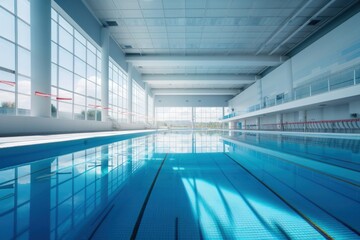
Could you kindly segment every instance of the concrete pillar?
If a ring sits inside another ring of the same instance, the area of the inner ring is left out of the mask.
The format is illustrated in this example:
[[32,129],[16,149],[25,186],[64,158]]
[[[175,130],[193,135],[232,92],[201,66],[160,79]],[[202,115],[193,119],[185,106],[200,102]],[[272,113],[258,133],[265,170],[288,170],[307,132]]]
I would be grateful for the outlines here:
[[307,115],[306,110],[300,110],[299,113],[298,122],[303,122],[306,124],[303,124],[303,131],[306,131],[307,125],[306,126],[307,119]]
[[51,94],[51,0],[32,0],[30,6],[31,34],[31,115],[38,117],[51,117],[51,98],[49,97],[35,96],[35,90],[47,94]]
[[277,130],[281,130],[282,132],[283,128],[283,115],[282,113],[278,113],[277,115],[276,113],[276,118]]
[[149,118],[147,117],[149,117],[148,100],[149,88],[148,83],[145,83],[145,121],[148,122],[149,122]]
[[108,117],[109,97],[109,28],[107,27],[103,27],[101,31],[101,54],[102,58],[101,65],[101,96],[102,116],[102,121],[107,121]]
[[304,110],[299,110],[299,114],[298,121],[301,122],[305,122],[306,120],[306,111]]
[[128,85],[128,122],[131,123],[132,123],[132,74],[133,68],[131,63],[128,63],[128,79],[127,77]]
[[256,120],[257,130],[260,130],[261,129],[260,125],[261,125],[260,117],[257,117]]

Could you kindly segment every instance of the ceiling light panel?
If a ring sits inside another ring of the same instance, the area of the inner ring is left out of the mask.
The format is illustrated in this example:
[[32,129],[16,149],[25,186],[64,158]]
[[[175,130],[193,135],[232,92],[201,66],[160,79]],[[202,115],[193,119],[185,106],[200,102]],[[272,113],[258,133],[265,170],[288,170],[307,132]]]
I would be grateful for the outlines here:
[[157,27],[153,26],[148,26],[148,31],[151,33],[164,33],[168,32],[166,31],[166,27],[164,26],[155,26]]
[[162,0],[138,0],[139,4],[141,9],[163,9],[163,7]]
[[120,18],[121,16],[120,11],[116,10],[96,10],[97,17],[98,16],[100,17],[98,18],[105,19],[111,19]]
[[154,40],[152,41],[153,45],[154,48],[163,49],[169,48],[169,46],[168,42],[163,40],[164,41],[160,41]]
[[165,32],[166,33],[162,32],[151,32],[149,33],[152,39],[167,39],[167,33]]
[[149,33],[145,32],[133,32],[132,34],[133,38],[141,39],[141,42],[149,40],[150,36]]
[[185,0],[175,0],[177,1],[171,0],[163,0],[163,3],[164,9],[184,9],[185,7]]
[[206,8],[206,0],[195,0],[197,1],[191,0],[185,0],[186,8],[190,9],[191,8]]
[[143,9],[142,12],[144,18],[163,18],[164,16],[164,11],[162,10],[147,10]]
[[[114,2],[118,9],[135,10],[139,10],[140,8],[139,3],[138,5],[138,1],[121,0],[115,0]],[[96,1],[100,3],[103,1],[95,0]]]
[[130,27],[133,26],[146,26],[145,20],[141,18],[125,18],[127,19],[123,19],[123,20],[126,25]]
[[114,0],[104,0],[100,1],[94,0],[88,0],[87,3],[95,9],[98,10],[112,10],[116,9],[116,7],[113,1]]
[[205,17],[205,9],[186,9],[185,13],[185,17],[189,18],[190,17]]
[[164,10],[165,17],[170,18],[183,18],[187,15],[185,13],[185,9],[168,9]]
[[141,10],[126,10],[122,9],[120,10],[119,10],[121,14],[122,17],[125,18],[142,18],[142,14]]
[[145,20],[145,21],[148,27],[157,26],[165,26],[166,24],[165,19],[161,18],[148,18],[146,19]]

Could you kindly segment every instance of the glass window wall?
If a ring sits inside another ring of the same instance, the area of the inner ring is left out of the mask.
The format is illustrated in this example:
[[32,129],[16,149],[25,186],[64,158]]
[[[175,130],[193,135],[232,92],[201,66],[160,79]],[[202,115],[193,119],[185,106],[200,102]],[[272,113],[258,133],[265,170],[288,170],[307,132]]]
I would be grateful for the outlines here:
[[27,0],[11,0],[7,1],[0,1],[0,86],[0,115],[30,115],[30,102],[31,76],[30,69],[31,63],[30,50],[30,2]]
[[62,99],[58,101],[52,101],[51,111],[53,117],[58,118],[89,120],[94,120],[101,121],[101,53],[97,47],[89,41],[65,19],[52,8],[52,94]]

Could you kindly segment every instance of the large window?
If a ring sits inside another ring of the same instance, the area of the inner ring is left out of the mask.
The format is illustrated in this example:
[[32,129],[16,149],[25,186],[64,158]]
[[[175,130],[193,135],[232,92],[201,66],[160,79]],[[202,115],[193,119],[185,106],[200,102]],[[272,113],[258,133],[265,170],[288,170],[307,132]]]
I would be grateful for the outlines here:
[[97,47],[89,41],[78,31],[57,12],[53,9],[51,14],[52,18],[52,84],[52,90],[51,94],[59,97],[65,100],[52,101],[51,109],[53,117],[74,119],[101,120],[101,53]]
[[109,114],[111,118],[120,122],[128,122],[128,88],[127,75],[114,61],[110,60],[109,65]]
[[219,123],[219,119],[223,117],[223,107],[196,107],[195,109],[194,107],[194,112],[195,116],[194,117],[195,123],[195,127],[198,128],[219,128],[221,127],[221,123]]
[[156,120],[159,126],[170,127],[182,127],[191,128],[192,126],[192,108],[190,107],[156,107],[155,112],[156,110]]
[[133,122],[144,122],[145,118],[145,92],[143,88],[134,80],[133,79],[132,86],[132,112],[133,110],[132,116]]
[[31,83],[30,79],[31,75],[30,38],[30,2],[27,0],[4,0],[0,2],[0,114],[9,115],[30,115],[30,105]]
[[187,128],[191,127],[200,128],[221,128],[222,126],[218,119],[223,118],[223,107],[155,107],[155,116],[157,123],[159,127],[182,127]]

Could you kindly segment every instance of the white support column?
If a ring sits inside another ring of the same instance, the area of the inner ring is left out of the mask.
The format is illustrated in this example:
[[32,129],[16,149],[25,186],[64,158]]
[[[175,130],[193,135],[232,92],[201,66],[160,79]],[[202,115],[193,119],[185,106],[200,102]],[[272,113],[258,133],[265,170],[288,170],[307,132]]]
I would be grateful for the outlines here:
[[51,94],[51,0],[32,0],[30,6],[31,34],[31,115],[38,117],[51,117],[51,97],[35,96],[35,90],[46,94]]
[[293,77],[292,60],[293,59],[289,59],[289,71],[287,72],[288,74],[289,87],[289,96],[290,100],[293,100],[294,96],[294,90]]
[[102,121],[107,121],[108,119],[109,97],[109,28],[107,27],[103,27],[101,31],[101,55],[102,59],[101,64],[101,96],[102,116]]
[[299,112],[299,116],[298,121],[300,122],[304,122],[303,127],[303,131],[306,132],[307,126],[306,121],[307,123],[307,115],[306,110],[300,110]]
[[133,68],[131,63],[128,63],[128,79],[127,77],[128,85],[128,122],[131,123],[132,123],[132,91],[132,72]]
[[281,130],[282,132],[283,128],[283,117],[282,113],[278,113],[277,115],[276,113],[276,118],[277,130]]
[[305,110],[301,110],[297,113],[299,113],[298,121],[301,122],[305,122],[306,120],[306,111]]
[[148,104],[148,100],[149,88],[148,83],[144,83],[145,87],[145,120],[148,124],[149,120],[149,117],[148,119],[149,114],[147,113],[149,113]]
[[260,117],[258,117],[256,118],[257,130],[260,130],[261,128],[261,122]]

